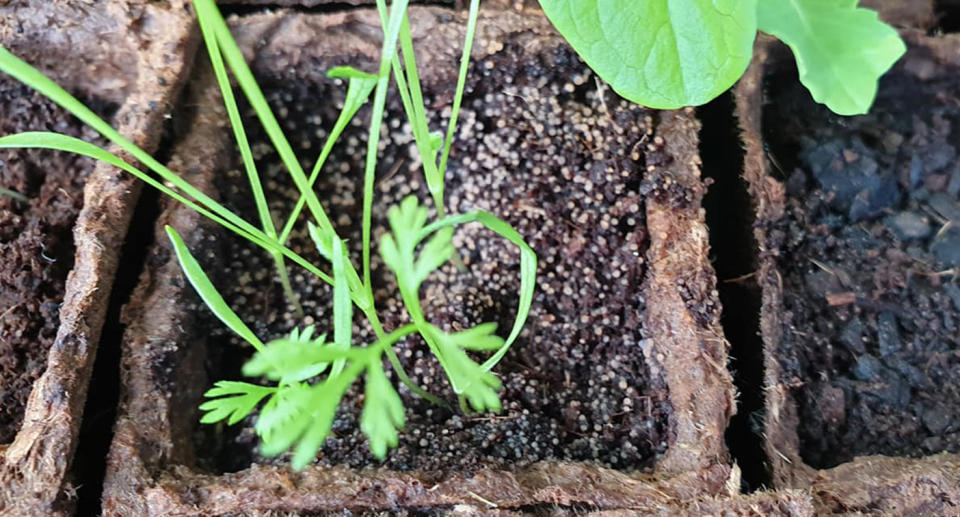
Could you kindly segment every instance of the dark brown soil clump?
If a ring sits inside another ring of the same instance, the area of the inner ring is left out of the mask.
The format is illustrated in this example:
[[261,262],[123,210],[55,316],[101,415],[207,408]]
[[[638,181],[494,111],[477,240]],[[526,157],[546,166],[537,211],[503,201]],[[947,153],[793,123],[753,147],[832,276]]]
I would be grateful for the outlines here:
[[780,359],[784,382],[791,386],[798,405],[800,448],[804,461],[817,468],[832,467],[861,455],[921,456],[937,452],[960,450],[960,393],[956,381],[960,376],[960,290],[956,281],[960,260],[960,202],[960,168],[957,164],[957,125],[960,121],[956,70],[924,70],[923,49],[913,51],[897,70],[883,79],[877,103],[868,115],[850,118],[836,116],[811,100],[807,91],[796,81],[795,70],[768,75],[769,104],[764,116],[770,154],[783,177],[787,193],[785,216],[772,235],[779,241],[784,310],[783,347]]
[[[526,329],[496,370],[504,383],[502,414],[467,415],[432,405],[401,388],[408,420],[398,449],[391,452],[383,466],[398,470],[453,470],[467,473],[479,468],[529,464],[542,459],[588,461],[630,471],[647,468],[666,448],[669,407],[660,373],[648,371],[642,350],[646,345],[640,321],[645,305],[641,287],[645,272],[644,152],[653,142],[653,114],[600,89],[589,71],[570,50],[559,49],[532,57],[514,43],[487,60],[475,63],[448,175],[447,204],[453,214],[484,208],[510,222],[539,254],[538,288]],[[429,319],[447,330],[461,330],[486,321],[498,322],[501,335],[508,333],[517,305],[519,258],[513,246],[475,224],[459,228],[455,238],[465,270],[448,263],[420,290]],[[224,296],[262,338],[276,338],[290,331],[297,322],[284,300],[268,257],[247,243],[223,238],[202,257],[210,271],[217,271]],[[313,77],[262,77],[265,89],[298,154],[313,159],[336,115],[328,99],[342,99],[343,91]],[[332,156],[318,188],[331,218],[359,255],[363,162],[368,112],[363,110]],[[379,165],[374,217],[375,240],[383,233],[387,208],[413,192],[425,203],[429,200],[402,111],[395,103],[386,117],[389,132]],[[376,465],[357,426],[361,399],[350,391],[320,458],[323,463],[358,467]],[[209,469],[232,471],[266,460],[258,456],[250,419],[242,430],[217,434],[212,427],[200,428],[198,450],[207,452],[203,462]],[[250,353],[200,306],[196,309],[206,320],[200,331],[217,336],[207,365],[211,380],[239,377],[239,366]],[[455,404],[455,397],[439,367],[419,339],[410,339],[397,349],[408,373],[421,386]],[[276,214],[287,214],[295,198],[277,158],[258,131],[251,134],[261,171],[267,175]],[[329,287],[294,269],[293,282],[308,315],[301,326],[315,322],[322,333],[330,330]],[[375,257],[378,306],[389,330],[407,322],[392,277]],[[236,164],[218,188],[228,204],[255,220],[245,177]],[[438,111],[450,103],[454,80],[435,90],[428,87],[427,105]],[[291,238],[295,250],[320,262],[302,231]],[[371,340],[361,324],[354,341]],[[432,128],[440,127],[449,111],[432,120]],[[319,71],[338,63],[317,63]]]
[[[12,441],[20,426],[26,402],[34,382],[45,369],[47,353],[56,335],[59,324],[59,308],[63,298],[66,277],[73,264],[74,254],[71,230],[82,205],[85,179],[93,169],[92,161],[72,155],[47,151],[24,151],[0,150],[0,186],[26,197],[28,201],[0,194],[0,335],[0,444]],[[95,133],[29,88],[3,76],[0,80],[0,136],[25,131],[52,131],[91,140]]]

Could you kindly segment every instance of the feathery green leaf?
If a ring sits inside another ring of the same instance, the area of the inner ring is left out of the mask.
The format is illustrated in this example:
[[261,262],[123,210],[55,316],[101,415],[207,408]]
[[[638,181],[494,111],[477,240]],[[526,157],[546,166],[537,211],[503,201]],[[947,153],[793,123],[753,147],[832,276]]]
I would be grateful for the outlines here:
[[387,450],[396,446],[398,442],[398,430],[403,428],[405,421],[403,403],[396,391],[387,378],[383,369],[379,356],[372,356],[367,367],[364,405],[361,417],[360,428],[368,436],[371,453],[380,460],[385,457]]
[[276,388],[261,386],[242,382],[226,381],[218,381],[215,386],[204,394],[209,400],[202,404],[199,409],[206,412],[202,417],[200,422],[204,424],[211,424],[227,419],[227,425],[233,425],[249,415],[264,398],[277,392]]

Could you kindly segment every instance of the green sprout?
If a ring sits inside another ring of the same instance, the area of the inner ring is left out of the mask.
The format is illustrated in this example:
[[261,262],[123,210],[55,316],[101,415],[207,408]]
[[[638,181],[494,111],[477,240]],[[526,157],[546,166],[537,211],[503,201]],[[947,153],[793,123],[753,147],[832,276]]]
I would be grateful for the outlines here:
[[[302,315],[286,269],[287,259],[333,287],[332,333],[315,335],[314,325],[293,329],[287,337],[264,343],[227,304],[174,228],[165,228],[184,275],[213,314],[256,351],[243,367],[244,376],[260,379],[263,384],[221,381],[206,393],[201,423],[235,425],[259,409],[254,429],[261,440],[263,454],[272,456],[293,450],[292,465],[299,470],[312,462],[329,433],[338,407],[348,388],[363,379],[364,399],[360,425],[374,456],[382,459],[397,442],[405,421],[403,402],[386,375],[385,358],[400,381],[413,392],[437,404],[446,403],[414,384],[404,372],[393,346],[412,333],[420,335],[443,368],[463,410],[500,411],[499,380],[491,371],[518,337],[531,310],[538,257],[509,224],[485,211],[448,216],[444,203],[444,179],[464,91],[480,1],[471,0],[452,114],[445,133],[429,129],[407,14],[408,0],[378,1],[384,35],[379,67],[375,74],[341,66],[327,71],[329,77],[348,81],[343,108],[308,177],[304,171],[213,0],[193,0],[198,21],[254,199],[259,225],[255,226],[206,195],[131,142],[50,79],[0,46],[0,70],[47,96],[135,159],[153,174],[147,173],[100,147],[69,136],[46,132],[29,132],[0,137],[0,148],[46,148],[88,156],[122,169],[266,251],[274,260],[279,280],[291,304]],[[427,277],[456,255],[452,242],[454,226],[477,222],[520,249],[520,302],[508,338],[496,336],[496,324],[484,323],[461,332],[448,333],[431,324],[421,305],[418,290]],[[404,304],[413,322],[390,332],[384,330],[375,306],[370,269],[374,184],[381,127],[391,75],[397,86],[410,124],[438,218],[430,223],[427,209],[413,195],[388,211],[391,232],[382,238],[379,249],[385,263],[396,276]],[[373,95],[364,176],[361,269],[354,268],[343,239],[338,235],[313,188],[341,133]],[[237,105],[231,78],[244,94],[300,193],[299,199],[281,227],[275,225]],[[309,215],[308,231],[321,257],[329,264],[329,274],[285,245],[305,207]],[[356,343],[352,334],[354,307],[365,317],[376,337],[369,343]],[[472,359],[471,353],[491,353],[481,364]]]
[[744,73],[752,58],[754,42],[758,30],[773,35],[789,45],[796,57],[800,79],[816,100],[840,115],[866,114],[875,99],[879,80],[905,53],[906,47],[895,29],[879,20],[876,11],[857,7],[858,0],[539,0],[547,17],[593,70],[624,98],[653,108],[672,109],[709,102],[732,86]]
[[0,196],[5,196],[20,202],[25,203],[29,203],[29,198],[20,193],[13,190],[8,189],[0,187]]

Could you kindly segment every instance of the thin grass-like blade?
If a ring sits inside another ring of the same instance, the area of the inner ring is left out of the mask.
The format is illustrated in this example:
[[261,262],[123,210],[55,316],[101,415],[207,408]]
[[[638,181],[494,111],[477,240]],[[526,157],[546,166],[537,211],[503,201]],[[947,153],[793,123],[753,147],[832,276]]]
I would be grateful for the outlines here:
[[[327,139],[315,164],[308,181],[309,188],[312,189],[320,173],[336,142],[349,123],[369,97],[377,83],[377,77],[350,67],[336,67],[328,71],[328,77],[345,79],[349,81],[344,105],[332,130]],[[281,244],[286,242],[306,202],[305,198],[301,196],[283,228],[280,237]]]
[[525,242],[520,234],[506,222],[492,214],[483,210],[445,218],[426,227],[420,232],[423,238],[440,229],[446,227],[473,222],[481,223],[488,229],[506,239],[519,248],[521,263],[521,283],[517,313],[510,333],[504,344],[496,353],[483,363],[482,368],[488,371],[499,362],[519,335],[527,319],[532,303],[536,282],[537,256],[533,249]]
[[[384,32],[377,86],[375,91],[368,137],[364,176],[362,231],[362,256],[363,284],[368,292],[369,298],[373,299],[372,290],[370,258],[371,258],[372,215],[374,184],[383,116],[389,83],[391,63],[396,55],[397,40],[407,9],[409,0],[396,0],[391,4],[389,14],[383,26]],[[378,9],[385,12],[385,0],[377,0]]]
[[5,196],[13,199],[20,202],[25,203],[29,203],[29,198],[18,192],[8,189],[4,188],[0,188],[0,196]]
[[309,188],[307,178],[293,150],[243,55],[232,36],[228,27],[213,0],[194,0],[198,15],[203,17],[214,32],[223,57],[260,121],[264,129],[300,192],[318,225],[324,229],[331,227],[329,220],[315,193]]
[[457,86],[450,118],[438,168],[441,179],[444,177],[455,133],[464,93],[472,48],[475,37],[480,0],[471,0],[458,78]]
[[[340,239],[334,235],[332,243],[333,252],[332,259],[334,282],[333,304],[334,344],[336,348],[345,350],[350,348],[352,333],[352,310],[353,306],[350,295],[350,288],[345,266],[346,258],[346,251]],[[345,359],[339,359],[333,362],[330,376],[335,377],[341,373],[345,365]]]
[[256,235],[260,232],[254,227],[228,210],[167,168],[148,153],[126,138],[60,86],[27,63],[0,46],[0,71],[9,75],[40,93],[54,102],[94,129],[108,140],[131,155],[141,163],[206,208],[251,235]]
[[228,305],[213,285],[198,262],[192,255],[178,233],[171,226],[166,226],[165,229],[174,247],[175,252],[185,275],[205,303],[217,317],[233,331],[262,353],[264,349],[263,343],[256,336],[242,321],[239,317]]

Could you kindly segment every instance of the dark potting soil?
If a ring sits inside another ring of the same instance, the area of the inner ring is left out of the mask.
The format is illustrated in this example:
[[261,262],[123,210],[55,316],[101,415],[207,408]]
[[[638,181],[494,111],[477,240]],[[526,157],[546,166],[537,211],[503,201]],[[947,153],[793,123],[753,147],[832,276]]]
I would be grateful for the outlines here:
[[960,269],[960,162],[957,158],[960,112],[956,71],[938,72],[935,79],[922,80],[900,67],[883,79],[877,103],[868,115],[848,118],[836,116],[811,100],[808,92],[796,81],[796,71],[771,76],[764,122],[771,154],[784,177],[787,190],[786,215],[777,226],[782,242],[779,259],[785,308],[782,365],[797,402],[802,456],[812,467],[829,468],[857,456],[872,454],[918,456],[943,451],[960,451],[960,291],[957,280]]
[[[59,323],[59,306],[63,299],[65,281],[74,259],[72,229],[82,204],[85,179],[93,169],[93,161],[64,153],[37,150],[33,151],[0,150],[0,186],[27,197],[27,203],[0,193],[0,443],[9,443],[19,430],[26,402],[33,384],[45,368],[47,353],[55,338]],[[95,133],[29,88],[4,77],[0,79],[0,136],[29,130],[59,132],[89,140],[95,139]]]
[[[394,470],[461,471],[525,464],[539,460],[583,460],[627,470],[645,469],[666,447],[669,406],[661,374],[649,371],[641,353],[645,235],[642,183],[646,145],[653,143],[653,113],[600,91],[588,69],[567,49],[532,56],[510,43],[501,53],[474,65],[448,173],[447,202],[451,214],[483,208],[509,221],[539,254],[538,287],[525,331],[495,370],[503,382],[503,411],[498,414],[466,414],[431,404],[400,388],[408,419],[398,446],[382,464],[372,458],[357,423],[363,401],[355,388],[345,396],[332,433],[318,457],[321,463],[359,467],[381,465]],[[455,238],[464,271],[449,263],[432,276],[420,292],[429,320],[450,331],[489,321],[498,322],[501,335],[507,335],[518,303],[519,257],[514,247],[476,224],[458,228]],[[269,257],[250,245],[225,236],[200,259],[217,274],[226,299],[262,338],[276,338],[298,325],[316,324],[321,332],[329,332],[331,288],[295,269],[291,279],[308,317],[298,322],[281,294]],[[271,102],[308,170],[336,115],[328,99],[342,99],[344,88],[301,74],[261,78]],[[369,111],[362,111],[331,156],[317,190],[342,237],[349,238],[358,264],[363,163]],[[387,209],[412,192],[431,205],[403,112],[394,100],[385,119],[388,132],[379,163],[374,211],[374,243],[385,231]],[[201,425],[196,436],[201,465],[216,471],[234,471],[267,459],[258,456],[250,418],[236,430]],[[240,377],[239,367],[251,353],[201,306],[196,307],[205,320],[199,331],[212,336],[208,366],[210,381]],[[441,369],[419,338],[410,338],[396,347],[404,367],[416,383],[456,406],[456,399]],[[288,214],[295,196],[275,154],[258,131],[251,135],[260,168],[267,177],[275,214]],[[377,303],[388,330],[408,322],[391,275],[376,255],[373,262]],[[237,163],[218,186],[229,205],[256,220],[245,178]],[[298,252],[322,264],[302,225],[290,242]],[[436,91],[427,86],[428,106],[448,107],[454,84],[452,80]],[[370,342],[372,333],[359,324],[354,341]],[[340,63],[318,63],[318,71]],[[431,127],[444,127],[435,115]]]

